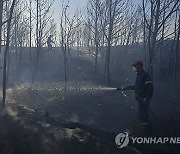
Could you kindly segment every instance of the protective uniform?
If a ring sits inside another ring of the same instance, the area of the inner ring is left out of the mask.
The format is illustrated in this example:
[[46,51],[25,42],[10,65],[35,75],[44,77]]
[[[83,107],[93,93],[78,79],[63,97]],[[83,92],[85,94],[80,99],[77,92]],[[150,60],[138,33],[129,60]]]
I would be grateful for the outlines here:
[[149,104],[144,104],[144,99],[148,100],[149,101],[151,100],[153,93],[153,84],[149,74],[143,70],[141,70],[141,71],[137,73],[137,75],[134,89],[135,91],[135,95],[136,99],[138,102],[138,109],[139,117],[142,128],[142,132],[144,136],[147,136],[151,134],[152,128],[151,123],[149,119]]
[[149,104],[145,104],[144,101],[145,99],[149,101],[151,100],[153,93],[153,83],[149,74],[142,69],[141,71],[137,73],[136,82],[135,80],[135,85],[124,88],[124,90],[134,90],[135,92],[135,97],[138,102],[138,113],[142,129],[142,133],[144,136],[148,136],[151,135],[152,128],[151,123],[149,119]]

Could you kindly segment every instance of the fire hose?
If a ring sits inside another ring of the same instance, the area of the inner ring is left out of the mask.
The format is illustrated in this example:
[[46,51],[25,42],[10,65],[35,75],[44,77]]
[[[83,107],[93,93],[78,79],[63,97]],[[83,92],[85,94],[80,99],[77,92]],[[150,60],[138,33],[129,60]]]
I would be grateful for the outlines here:
[[[148,107],[150,112],[151,113],[159,128],[162,132],[164,136],[166,134],[162,126],[157,117],[149,106],[149,104],[148,106],[145,102],[144,104],[144,98],[140,97],[136,92],[135,95],[140,101],[142,103]],[[180,148],[176,145],[171,145],[171,146],[174,150],[178,149],[176,150],[180,150]],[[117,90],[124,91],[124,90],[128,90],[130,89],[118,88],[117,89]]]
[[[150,106],[145,103],[144,102],[144,98],[140,97],[136,92],[135,95],[140,101],[142,103],[147,107],[148,107],[150,112],[153,117],[159,128],[163,133],[163,135],[164,133],[165,135],[164,130],[157,117],[154,113],[153,110],[149,107]],[[127,90],[123,88],[117,88],[117,90],[121,90],[122,91]]]

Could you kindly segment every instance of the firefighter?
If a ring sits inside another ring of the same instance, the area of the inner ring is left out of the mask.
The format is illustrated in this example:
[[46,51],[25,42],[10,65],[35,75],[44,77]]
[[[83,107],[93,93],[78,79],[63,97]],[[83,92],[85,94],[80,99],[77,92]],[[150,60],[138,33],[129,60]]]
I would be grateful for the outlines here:
[[139,60],[132,64],[132,66],[134,71],[137,72],[137,76],[136,78],[135,85],[131,86],[129,86],[122,89],[125,90],[134,90],[135,92],[135,97],[138,102],[138,113],[141,125],[142,131],[142,135],[144,136],[148,136],[152,134],[152,126],[149,117],[149,109],[150,101],[152,97],[153,93],[153,83],[151,78],[149,74],[143,70],[143,62]]
[[52,40],[52,35],[50,35],[47,40],[48,50],[52,50],[52,44],[50,43],[54,43]]

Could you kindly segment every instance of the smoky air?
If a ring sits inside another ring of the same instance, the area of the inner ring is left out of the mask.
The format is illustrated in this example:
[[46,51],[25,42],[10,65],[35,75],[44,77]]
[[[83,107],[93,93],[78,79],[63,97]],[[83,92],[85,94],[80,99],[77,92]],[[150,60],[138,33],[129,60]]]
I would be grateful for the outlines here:
[[0,7],[0,154],[25,154],[29,153],[40,154],[102,154],[106,153],[141,154],[180,154],[180,122],[180,98],[179,94],[180,88],[180,0],[79,0],[75,1],[71,0],[0,0]]

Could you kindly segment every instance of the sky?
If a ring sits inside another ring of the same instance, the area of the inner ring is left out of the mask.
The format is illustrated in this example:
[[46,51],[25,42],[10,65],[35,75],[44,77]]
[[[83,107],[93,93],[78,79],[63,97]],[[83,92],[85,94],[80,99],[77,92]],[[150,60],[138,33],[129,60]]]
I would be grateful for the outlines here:
[[[69,8],[68,13],[73,16],[75,12],[78,7],[81,8],[85,7],[87,3],[88,0],[69,0]],[[55,0],[54,3],[55,10],[54,14],[56,19],[59,15],[62,9],[62,2],[64,1],[66,4],[67,0]]]
[[[69,0],[69,10],[68,13],[73,16],[77,8],[77,7],[81,8],[85,7],[88,1],[89,0]],[[54,5],[55,9],[54,16],[55,19],[58,19],[58,17],[61,11],[62,7],[62,5],[61,7],[63,1],[66,3],[68,0],[54,0]],[[141,2],[141,0],[132,0],[132,3],[137,3]]]

